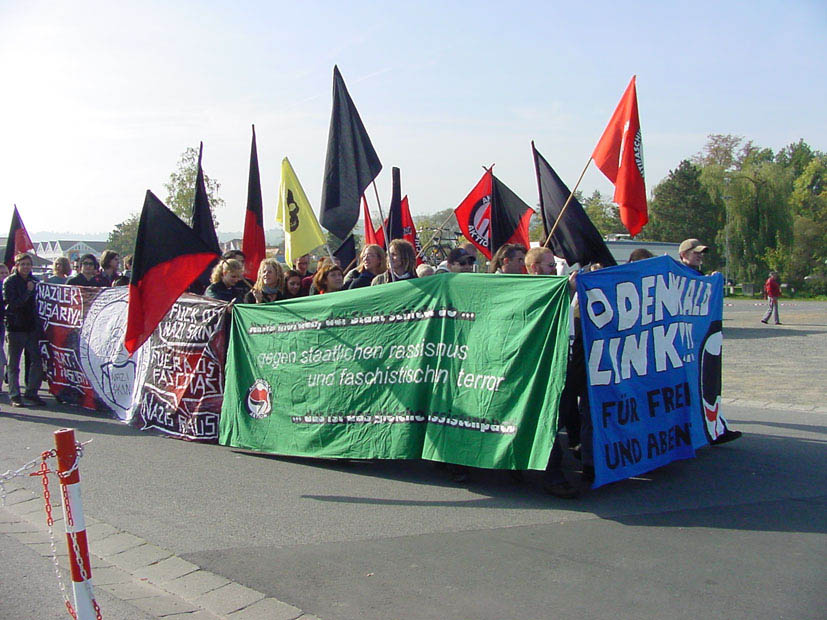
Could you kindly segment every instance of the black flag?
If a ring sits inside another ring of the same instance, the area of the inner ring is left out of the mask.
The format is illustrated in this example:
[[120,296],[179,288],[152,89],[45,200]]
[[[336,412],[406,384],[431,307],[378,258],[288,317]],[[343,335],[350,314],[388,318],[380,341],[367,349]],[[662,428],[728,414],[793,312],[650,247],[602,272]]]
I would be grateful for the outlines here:
[[491,241],[492,251],[495,252],[503,245],[511,243],[518,243],[529,249],[529,221],[534,212],[528,205],[507,186],[495,176],[493,176],[492,206],[491,213]]
[[[607,268],[617,264],[601,235],[589,218],[582,206],[576,198],[572,197],[553,235],[550,244],[555,255],[564,258],[570,266],[578,263],[582,266],[596,262]],[[544,158],[536,149],[532,141],[532,148],[538,183],[542,218],[546,239],[571,192]]]
[[203,143],[200,143],[194,201],[192,211],[192,228],[210,248],[218,254],[220,254],[220,248],[215,229],[206,189],[202,165]]
[[392,194],[387,221],[387,232],[390,239],[391,240],[404,238],[404,227],[402,215],[402,202],[400,172],[399,167],[392,167]]
[[338,69],[334,65],[333,102],[320,209],[320,224],[340,239],[346,238],[355,226],[359,216],[361,195],[381,170],[382,166]]
[[354,268],[356,261],[356,250],[354,237],[351,233],[333,253],[333,256],[339,260],[341,268],[345,271]]

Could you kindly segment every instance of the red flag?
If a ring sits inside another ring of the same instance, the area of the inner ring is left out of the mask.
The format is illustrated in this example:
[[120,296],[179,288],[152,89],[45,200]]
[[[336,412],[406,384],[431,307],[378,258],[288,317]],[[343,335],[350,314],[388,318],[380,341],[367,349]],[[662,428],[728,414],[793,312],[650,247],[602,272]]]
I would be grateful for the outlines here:
[[146,341],[177,299],[218,255],[197,234],[162,203],[151,191],[147,191],[138,229],[129,288],[128,314],[124,346],[131,355]]
[[256,142],[255,129],[253,125],[253,130],[249,170],[247,206],[242,244],[242,251],[245,256],[245,277],[253,282],[257,279],[259,265],[265,257],[265,237],[263,225],[263,205]]
[[491,204],[493,180],[493,172],[489,169],[458,207],[454,211],[459,226],[465,237],[469,240],[490,260],[492,256],[491,247]]
[[11,272],[14,266],[14,257],[20,253],[33,251],[34,247],[20,216],[15,204],[3,262],[4,262]]
[[365,245],[371,244],[384,245],[380,243],[377,236],[377,233],[374,229],[367,202],[364,194],[362,197],[364,219],[365,235],[365,239],[364,241]]
[[412,244],[417,254],[416,261],[417,266],[423,263],[421,255],[422,247],[410,211],[407,194],[401,201],[401,218],[403,230],[403,238]]
[[615,185],[614,202],[618,204],[621,220],[632,236],[637,235],[648,221],[648,213],[645,186],[641,135],[636,92],[636,79],[634,75],[593,152],[592,157],[596,165]]

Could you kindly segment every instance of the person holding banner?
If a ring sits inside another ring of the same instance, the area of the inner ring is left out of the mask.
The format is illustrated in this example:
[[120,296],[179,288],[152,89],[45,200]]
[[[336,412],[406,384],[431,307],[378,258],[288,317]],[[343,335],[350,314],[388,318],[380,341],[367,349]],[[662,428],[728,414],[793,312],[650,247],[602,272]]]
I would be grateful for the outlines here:
[[99,265],[96,257],[92,254],[84,254],[80,259],[80,273],[70,278],[66,282],[67,285],[94,287],[109,287],[110,283],[100,276],[99,271]]
[[318,292],[318,294],[322,294],[334,292],[342,290],[343,280],[343,274],[340,266],[331,262],[326,262],[317,271],[313,278],[313,286]]
[[275,258],[266,258],[260,263],[256,282],[244,298],[245,303],[266,303],[282,299],[283,277],[282,267]]
[[526,274],[525,265],[526,248],[520,244],[505,244],[497,250],[492,259],[489,269],[489,273],[518,274]]
[[[562,499],[573,499],[579,497],[579,491],[569,483],[563,472],[562,465],[564,452],[559,432],[561,426],[570,426],[562,406],[562,393],[561,395],[561,405],[559,409],[558,426],[545,475],[544,488],[549,494]],[[525,263],[529,275],[556,275],[556,263],[552,251],[545,247],[532,248],[526,255]],[[567,431],[570,447],[575,436],[579,436],[579,427],[576,433]]]
[[300,273],[292,269],[289,269],[284,272],[283,299],[294,299],[302,296],[302,277]]
[[703,254],[710,248],[706,245],[702,245],[698,239],[691,238],[683,241],[679,247],[679,255],[682,263],[686,266],[691,268],[700,273],[702,273]]
[[239,302],[243,301],[243,291],[238,290],[237,285],[243,278],[243,265],[238,261],[234,259],[221,259],[213,270],[211,276],[211,284],[207,288],[204,296],[228,302]]
[[379,245],[373,244],[367,244],[362,250],[360,254],[360,265],[348,272],[344,280],[343,288],[347,290],[369,286],[374,278],[387,270],[385,252]]
[[385,272],[378,275],[372,280],[371,285],[379,285],[394,281],[417,278],[416,271],[416,252],[412,244],[406,240],[402,239],[395,239],[390,242],[387,264],[388,268]]

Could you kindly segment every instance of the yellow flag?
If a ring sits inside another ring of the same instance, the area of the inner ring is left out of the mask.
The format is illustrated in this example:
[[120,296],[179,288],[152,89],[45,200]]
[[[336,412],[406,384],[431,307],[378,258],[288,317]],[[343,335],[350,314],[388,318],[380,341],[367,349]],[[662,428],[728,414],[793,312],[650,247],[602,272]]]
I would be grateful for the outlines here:
[[285,259],[287,264],[293,268],[295,260],[319,246],[325,244],[326,240],[315,215],[296,175],[288,159],[284,157],[282,164],[280,185],[276,221],[283,226],[285,237]]

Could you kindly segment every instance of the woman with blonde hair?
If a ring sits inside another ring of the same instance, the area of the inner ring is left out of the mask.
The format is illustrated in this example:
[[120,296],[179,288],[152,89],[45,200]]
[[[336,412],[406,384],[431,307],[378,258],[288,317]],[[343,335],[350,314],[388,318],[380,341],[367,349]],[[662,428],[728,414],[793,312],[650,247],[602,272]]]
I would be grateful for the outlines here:
[[275,258],[269,257],[261,261],[259,267],[256,281],[249,292],[245,295],[244,299],[245,303],[265,303],[279,300],[283,298],[282,290],[284,277],[282,266]]
[[222,259],[217,264],[213,270],[211,276],[211,283],[207,288],[205,292],[205,296],[228,302],[241,302],[244,296],[236,292],[235,286],[243,277],[243,268],[241,263],[235,259]]
[[364,247],[360,254],[359,265],[347,273],[344,280],[343,288],[347,290],[369,286],[374,278],[387,270],[385,251],[379,245],[373,244],[369,244]]
[[71,265],[69,259],[63,256],[60,256],[54,260],[52,267],[53,275],[47,278],[44,282],[58,284],[65,284],[67,281],[71,273]]
[[417,278],[416,271],[416,252],[412,244],[406,240],[402,239],[395,239],[390,242],[387,260],[387,270],[373,278],[371,285],[377,285],[399,280],[403,280]]

